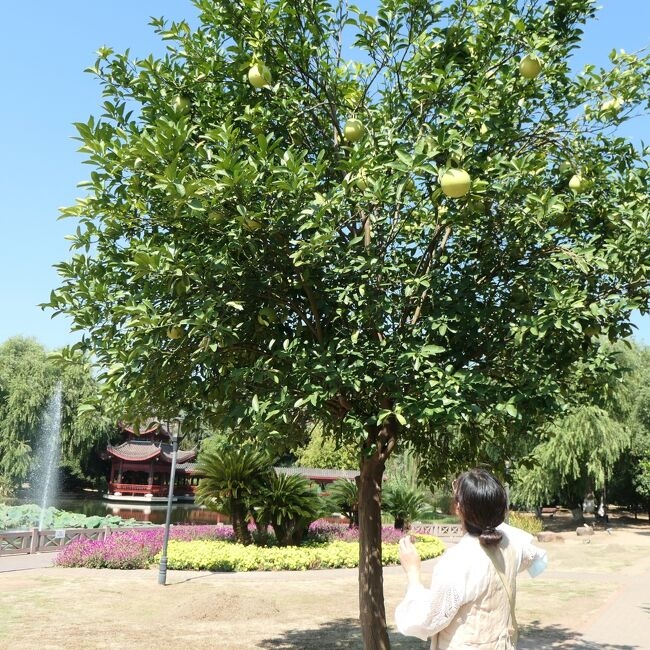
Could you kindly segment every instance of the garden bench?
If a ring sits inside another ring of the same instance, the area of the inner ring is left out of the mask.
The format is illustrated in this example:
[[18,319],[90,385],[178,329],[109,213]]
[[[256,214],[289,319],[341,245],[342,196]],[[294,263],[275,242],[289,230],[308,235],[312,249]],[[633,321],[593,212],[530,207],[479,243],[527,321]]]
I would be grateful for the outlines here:
[[542,507],[541,512],[542,516],[547,515],[551,518],[555,515],[559,508],[555,507]]

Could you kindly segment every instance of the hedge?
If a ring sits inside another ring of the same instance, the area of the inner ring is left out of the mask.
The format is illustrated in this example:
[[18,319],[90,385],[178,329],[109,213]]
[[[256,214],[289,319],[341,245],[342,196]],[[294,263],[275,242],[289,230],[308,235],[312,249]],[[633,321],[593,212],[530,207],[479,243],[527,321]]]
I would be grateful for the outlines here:
[[[200,540],[188,542],[171,540],[168,549],[168,568],[184,570],[229,571],[243,572],[248,571],[300,570],[335,568],[353,568],[358,566],[359,547],[358,542],[334,541],[322,544],[315,544],[298,547],[266,547],[246,546],[215,540]],[[444,546],[438,538],[425,535],[414,535],[416,548],[423,560],[436,557],[444,551]],[[382,544],[382,556],[384,565],[399,564],[398,544]]]

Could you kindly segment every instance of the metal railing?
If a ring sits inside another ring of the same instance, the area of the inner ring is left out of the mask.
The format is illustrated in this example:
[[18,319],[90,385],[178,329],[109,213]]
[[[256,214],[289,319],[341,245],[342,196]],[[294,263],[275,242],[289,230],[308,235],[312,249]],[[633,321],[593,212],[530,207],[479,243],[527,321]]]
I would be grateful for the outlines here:
[[[157,485],[137,484],[110,482],[109,489],[112,494],[119,493],[123,495],[126,494],[137,495],[168,496],[168,485]],[[197,486],[175,485],[174,489],[175,495],[185,496],[194,495]]]

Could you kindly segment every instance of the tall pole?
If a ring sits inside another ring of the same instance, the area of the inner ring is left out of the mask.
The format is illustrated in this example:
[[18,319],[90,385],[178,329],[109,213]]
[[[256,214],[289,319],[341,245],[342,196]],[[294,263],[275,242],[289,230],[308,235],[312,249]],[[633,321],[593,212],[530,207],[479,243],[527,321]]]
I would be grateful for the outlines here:
[[171,520],[171,515],[174,492],[174,488],[179,437],[181,424],[181,420],[176,420],[174,429],[171,433],[172,437],[172,459],[169,484],[166,517],[161,558],[159,567],[158,584],[162,585],[166,585],[167,561],[167,551]]
[[511,503],[510,496],[510,486],[509,482],[510,478],[510,461],[506,459],[505,464],[505,485],[504,485],[506,496],[506,504],[505,523],[509,524],[510,507]]

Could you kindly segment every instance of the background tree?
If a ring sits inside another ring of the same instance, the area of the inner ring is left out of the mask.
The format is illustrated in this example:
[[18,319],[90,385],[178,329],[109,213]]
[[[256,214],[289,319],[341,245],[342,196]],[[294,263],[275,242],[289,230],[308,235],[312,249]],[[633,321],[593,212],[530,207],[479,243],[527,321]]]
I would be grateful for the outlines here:
[[34,450],[39,442],[45,408],[59,381],[62,387],[61,461],[65,477],[77,484],[99,484],[104,477],[105,469],[98,459],[98,452],[105,447],[114,428],[113,422],[101,409],[88,412],[79,411],[80,404],[93,398],[99,390],[88,361],[81,355],[74,355],[73,361],[60,368],[54,363],[44,347],[35,340],[15,337],[0,345],[0,493],[12,494],[29,478],[35,462]]
[[[63,283],[50,302],[88,333],[78,347],[91,350],[104,370],[107,397],[128,413],[186,411],[190,420],[208,420],[234,431],[260,421],[267,425],[263,445],[292,447],[288,438],[307,421],[321,421],[343,441],[359,445],[360,593],[361,623],[365,648],[388,648],[381,575],[380,494],[385,463],[400,441],[411,443],[439,471],[486,446],[497,450],[508,444],[507,433],[534,430],[516,425],[520,416],[534,421],[568,400],[577,362],[586,374],[598,367],[597,333],[615,340],[630,333],[630,310],[648,308],[648,154],[614,133],[615,126],[648,107],[649,58],[613,52],[611,69],[571,76],[568,57],[578,45],[584,23],[596,13],[591,0],[560,0],[532,3],[514,0],[379,1],[371,14],[340,2],[280,0],[197,0],[200,26],[154,20],[152,24],[169,46],[167,56],[136,61],[103,47],[93,67],[105,94],[101,118],[77,124],[83,151],[93,167],[84,197],[62,213],[77,219],[73,259],[59,265]],[[440,186],[451,168],[455,187]]]
[[560,502],[571,509],[576,519],[582,519],[582,505],[587,492],[602,491],[616,461],[630,444],[630,433],[624,422],[614,420],[606,410],[592,405],[580,406],[571,414],[557,420],[544,433],[548,437],[534,448],[529,458],[525,459],[515,472],[515,484],[511,497],[514,503],[539,506],[559,498]]
[[81,405],[91,401],[100,391],[99,384],[93,373],[93,367],[89,360],[79,354],[76,362],[57,367],[56,371],[62,386],[63,396],[61,434],[61,467],[63,471],[64,486],[70,489],[91,485],[96,488],[105,489],[107,467],[100,454],[105,451],[107,444],[116,433],[116,417],[104,409],[84,409]]
[[643,348],[637,347],[632,361],[634,365],[632,375],[629,379],[632,404],[627,422],[631,436],[630,446],[619,459],[611,473],[608,489],[608,496],[611,501],[631,508],[636,513],[640,509],[650,514],[650,493],[648,489],[650,481],[650,388],[650,351],[647,347]]
[[353,444],[339,444],[334,438],[325,436],[322,425],[317,425],[310,430],[309,439],[306,445],[296,448],[293,452],[296,459],[296,464],[303,467],[348,470],[359,469],[359,453],[358,446]]
[[0,346],[0,490],[5,493],[11,493],[27,480],[32,462],[32,452],[47,401],[54,389],[55,377],[52,367],[47,363],[47,355],[45,349],[34,340],[16,337],[8,340]]
[[[580,396],[581,404],[572,408],[566,415],[557,418],[543,428],[540,442],[515,467],[512,498],[515,503],[539,506],[557,499],[571,509],[575,518],[581,519],[583,499],[590,491],[604,494],[608,481],[616,474],[622,460],[638,465],[638,458],[633,462],[630,456],[631,444],[639,427],[638,416],[639,397],[644,393],[643,387],[649,378],[645,367],[643,351],[635,347],[628,349],[620,345],[616,350],[615,361],[599,383],[591,383],[586,388],[576,385],[576,396]],[[621,477],[617,476],[618,489],[621,494]],[[616,498],[616,490],[608,498]]]

